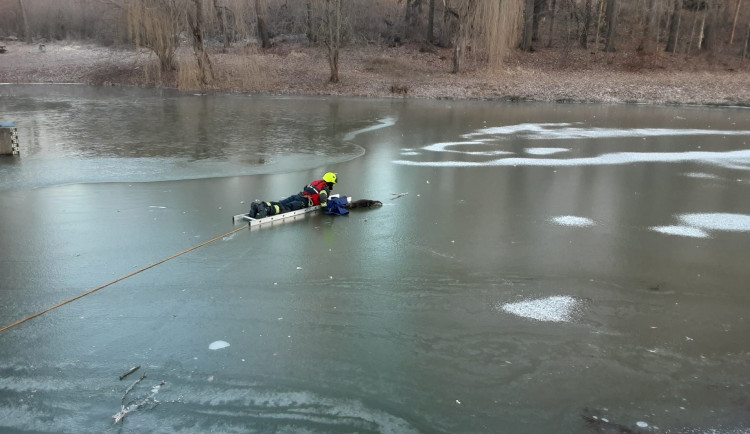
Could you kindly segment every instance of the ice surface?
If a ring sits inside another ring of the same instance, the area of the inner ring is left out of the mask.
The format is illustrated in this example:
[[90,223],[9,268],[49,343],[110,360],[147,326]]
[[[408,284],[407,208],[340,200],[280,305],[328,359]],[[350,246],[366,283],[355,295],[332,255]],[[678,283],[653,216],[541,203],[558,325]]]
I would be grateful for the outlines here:
[[540,321],[559,322],[569,322],[573,320],[572,316],[579,306],[579,302],[575,299],[569,296],[552,296],[547,298],[511,303],[506,303],[499,307],[504,311],[522,317]]

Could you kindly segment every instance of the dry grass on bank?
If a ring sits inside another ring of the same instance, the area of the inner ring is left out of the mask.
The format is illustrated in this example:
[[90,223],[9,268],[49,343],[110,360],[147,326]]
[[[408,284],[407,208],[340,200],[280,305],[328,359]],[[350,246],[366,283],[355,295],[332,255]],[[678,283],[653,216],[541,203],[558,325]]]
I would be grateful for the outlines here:
[[488,73],[476,68],[457,75],[451,73],[451,50],[414,45],[391,48],[373,45],[343,48],[340,57],[340,84],[328,84],[329,71],[325,53],[322,49],[295,43],[282,43],[262,52],[253,47],[233,47],[226,52],[210,51],[215,80],[207,89],[200,89],[196,65],[190,49],[180,49],[177,58],[179,72],[159,74],[155,57],[145,50],[137,56],[133,49],[106,48],[94,45],[63,43],[49,44],[43,53],[37,47],[14,42],[6,44],[8,52],[0,55],[0,82],[75,82],[102,85],[129,85],[174,87],[186,90],[222,91],[298,95],[339,95],[373,97],[449,98],[456,99],[473,98],[517,101],[618,102],[736,105],[750,106],[750,58],[741,63],[739,57],[689,57],[664,53],[640,53],[630,52],[608,53],[579,50],[542,49],[532,53],[514,52],[500,70]]

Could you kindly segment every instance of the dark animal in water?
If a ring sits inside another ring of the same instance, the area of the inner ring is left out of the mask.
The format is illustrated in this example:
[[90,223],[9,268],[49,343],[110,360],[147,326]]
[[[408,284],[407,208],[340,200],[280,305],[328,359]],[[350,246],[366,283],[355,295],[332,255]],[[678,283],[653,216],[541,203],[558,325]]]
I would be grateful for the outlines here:
[[382,202],[375,200],[363,199],[359,199],[361,200],[354,201],[346,205],[345,208],[348,209],[365,208],[378,207],[382,206]]

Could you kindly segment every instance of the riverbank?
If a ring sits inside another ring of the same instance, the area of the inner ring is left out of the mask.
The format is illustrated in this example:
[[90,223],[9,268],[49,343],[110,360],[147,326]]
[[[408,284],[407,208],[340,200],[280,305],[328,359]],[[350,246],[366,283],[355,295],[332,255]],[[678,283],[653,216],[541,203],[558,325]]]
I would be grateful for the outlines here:
[[[659,53],[641,54],[630,52],[605,53],[585,50],[541,49],[532,53],[514,53],[499,72],[488,73],[475,69],[459,74],[451,74],[451,50],[414,45],[394,47],[363,46],[343,49],[340,55],[340,84],[330,84],[328,62],[322,49],[293,42],[282,42],[263,52],[248,48],[233,48],[224,53],[216,49],[209,53],[217,79],[208,91],[220,91],[293,95],[322,95],[446,99],[483,99],[513,101],[627,103],[750,106],[750,59],[741,62],[739,57],[719,56],[714,57]],[[138,55],[131,49],[67,42],[47,44],[42,52],[38,45],[28,45],[18,42],[6,42],[7,53],[0,54],[0,83],[82,83],[100,85],[125,85],[177,87],[181,83],[190,83],[190,78],[157,74],[154,56],[145,51]],[[178,64],[192,65],[192,54],[186,50],[177,54]]]

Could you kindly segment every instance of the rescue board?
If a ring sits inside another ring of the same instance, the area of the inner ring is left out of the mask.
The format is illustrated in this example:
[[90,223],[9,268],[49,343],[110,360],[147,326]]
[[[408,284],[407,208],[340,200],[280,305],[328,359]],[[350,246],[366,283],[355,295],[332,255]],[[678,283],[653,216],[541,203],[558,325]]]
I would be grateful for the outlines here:
[[247,221],[250,227],[257,226],[281,220],[292,219],[302,216],[306,214],[320,210],[322,206],[318,205],[298,210],[266,217],[258,219],[252,218],[247,214],[241,214],[233,216],[233,223],[235,224],[239,221]]

